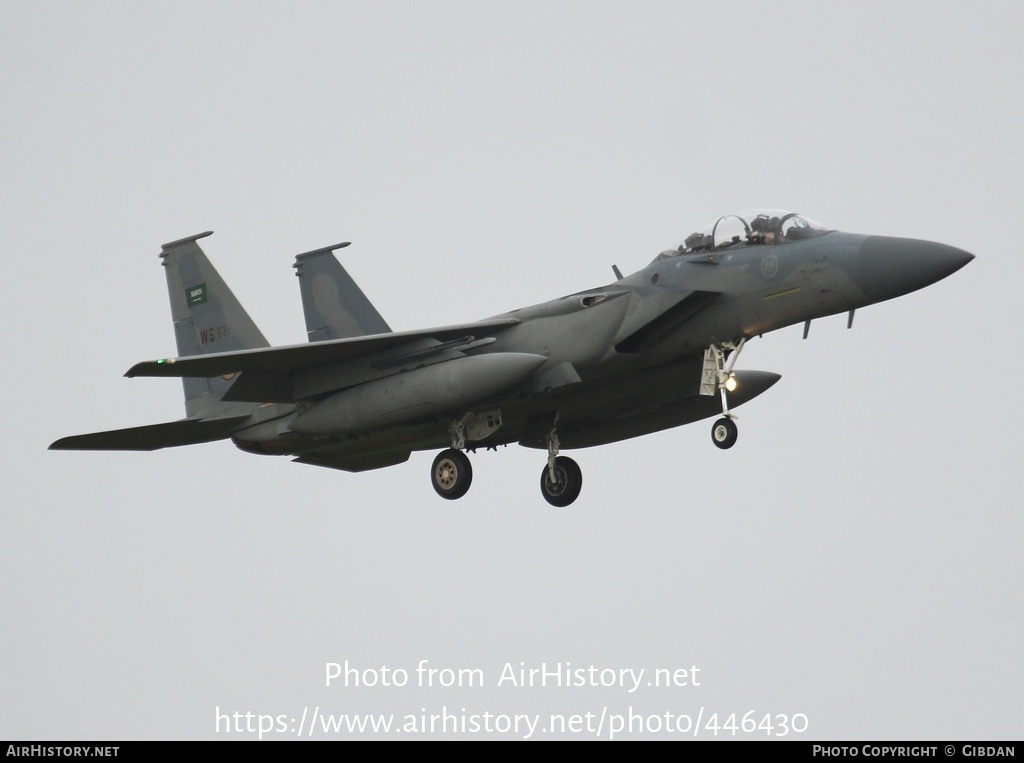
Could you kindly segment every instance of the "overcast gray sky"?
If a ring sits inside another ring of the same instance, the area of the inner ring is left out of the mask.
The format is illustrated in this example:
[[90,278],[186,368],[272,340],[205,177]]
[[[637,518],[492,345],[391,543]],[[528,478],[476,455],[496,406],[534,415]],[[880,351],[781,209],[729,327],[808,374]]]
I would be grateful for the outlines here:
[[[618,714],[806,717],[805,739],[1020,739],[1024,726],[1024,653],[1020,361],[1021,283],[1023,7],[1019,2],[954,3],[406,2],[337,3],[7,2],[0,4],[0,223],[4,239],[4,423],[0,543],[0,738],[232,739],[215,713],[298,717],[308,714],[480,715]],[[840,230],[940,240],[978,255],[966,269],[929,289],[860,311],[850,332],[842,315],[816,322],[806,342],[797,326],[751,342],[739,366],[780,372],[783,381],[740,411],[740,442],[727,453],[713,448],[706,423],[573,454],[585,472],[582,497],[567,511],[548,507],[537,488],[543,453],[515,448],[475,455],[473,490],[455,504],[437,498],[428,481],[431,452],[377,473],[345,474],[237,452],[228,442],[146,454],[46,452],[63,435],[170,420],[184,415],[177,381],[121,378],[133,362],[174,353],[159,244],[213,228],[203,247],[273,344],[305,340],[293,254],[347,239],[344,263],[395,330],[467,321],[611,281],[611,264],[631,273],[717,215],[756,206],[787,207]],[[646,671],[641,688],[498,686],[505,664]],[[407,687],[325,687],[326,662],[410,671]],[[484,686],[416,688],[420,660],[433,667],[479,669]],[[695,667],[700,686],[646,687],[654,670]],[[664,729],[633,737],[680,737]]]

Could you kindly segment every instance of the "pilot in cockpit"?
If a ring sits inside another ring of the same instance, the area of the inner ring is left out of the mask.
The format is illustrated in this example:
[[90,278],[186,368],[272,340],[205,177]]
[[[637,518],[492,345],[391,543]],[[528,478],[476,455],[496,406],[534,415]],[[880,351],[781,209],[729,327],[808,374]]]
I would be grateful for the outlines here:
[[778,217],[769,217],[765,215],[759,215],[751,221],[750,226],[751,235],[750,238],[752,243],[757,243],[772,244],[780,221]]

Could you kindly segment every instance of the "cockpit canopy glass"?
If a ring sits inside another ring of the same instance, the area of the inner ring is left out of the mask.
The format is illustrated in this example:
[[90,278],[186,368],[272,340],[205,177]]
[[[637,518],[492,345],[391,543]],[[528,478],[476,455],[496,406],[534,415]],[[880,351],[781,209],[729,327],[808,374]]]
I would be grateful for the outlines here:
[[680,254],[714,250],[743,245],[778,245],[820,236],[831,230],[796,213],[777,210],[760,210],[724,215],[713,223],[691,234],[677,249]]

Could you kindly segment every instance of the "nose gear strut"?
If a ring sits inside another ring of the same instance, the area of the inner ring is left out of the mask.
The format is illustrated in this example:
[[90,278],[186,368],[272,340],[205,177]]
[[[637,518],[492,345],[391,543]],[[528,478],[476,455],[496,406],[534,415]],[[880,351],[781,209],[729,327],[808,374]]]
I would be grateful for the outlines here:
[[700,395],[714,395],[717,389],[721,396],[723,417],[715,422],[712,429],[712,440],[718,448],[727,449],[736,443],[738,432],[734,419],[737,417],[728,408],[728,393],[736,384],[733,368],[746,342],[746,338],[741,338],[738,343],[726,342],[711,345],[704,353],[700,391]]

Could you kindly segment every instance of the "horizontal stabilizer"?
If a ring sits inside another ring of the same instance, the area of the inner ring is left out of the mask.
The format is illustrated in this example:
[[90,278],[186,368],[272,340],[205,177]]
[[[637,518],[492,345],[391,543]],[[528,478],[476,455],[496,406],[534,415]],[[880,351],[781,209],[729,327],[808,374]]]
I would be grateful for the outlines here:
[[150,451],[159,449],[214,441],[227,438],[239,425],[251,417],[247,414],[213,419],[184,419],[171,422],[72,436],[59,439],[50,445],[50,450],[103,450]]
[[129,377],[213,377],[248,371],[267,371],[288,373],[317,366],[348,361],[386,350],[398,348],[417,339],[430,338],[443,342],[478,333],[493,332],[520,323],[515,319],[495,319],[473,323],[430,329],[316,342],[309,344],[250,349],[231,352],[141,362],[132,367],[125,375]]

